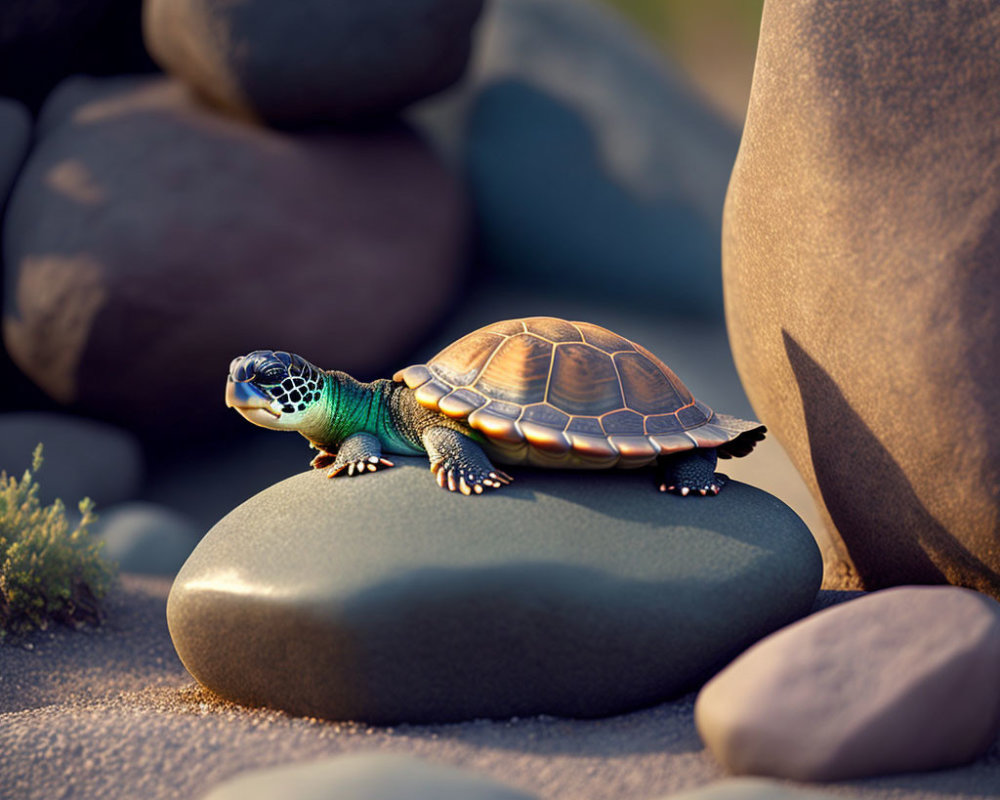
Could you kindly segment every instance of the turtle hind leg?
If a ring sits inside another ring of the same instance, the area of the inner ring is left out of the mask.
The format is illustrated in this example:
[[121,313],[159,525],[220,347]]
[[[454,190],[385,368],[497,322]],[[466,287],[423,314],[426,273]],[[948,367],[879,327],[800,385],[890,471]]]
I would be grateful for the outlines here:
[[421,438],[430,460],[430,466],[439,486],[453,492],[458,491],[465,495],[481,494],[485,488],[498,488],[513,480],[510,476],[494,467],[478,444],[460,432],[443,426],[434,426],[424,431]]
[[723,475],[715,472],[717,457],[715,448],[700,448],[660,457],[657,462],[658,474],[658,483],[660,491],[670,491],[685,496],[691,493],[697,493],[703,495],[717,495],[728,478]]

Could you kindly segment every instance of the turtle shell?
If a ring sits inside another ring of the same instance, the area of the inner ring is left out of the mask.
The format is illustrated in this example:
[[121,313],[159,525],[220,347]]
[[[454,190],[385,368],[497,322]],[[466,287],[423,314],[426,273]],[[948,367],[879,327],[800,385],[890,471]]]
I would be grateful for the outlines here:
[[500,321],[474,331],[445,348],[426,364],[414,365],[396,373],[393,380],[406,382],[420,404],[466,423],[486,436],[494,454],[507,463],[579,467],[640,466],[653,462],[660,455],[702,447],[717,448],[721,457],[747,455],[766,430],[757,423],[717,414],[693,395],[670,368],[645,348],[595,324],[544,317]]

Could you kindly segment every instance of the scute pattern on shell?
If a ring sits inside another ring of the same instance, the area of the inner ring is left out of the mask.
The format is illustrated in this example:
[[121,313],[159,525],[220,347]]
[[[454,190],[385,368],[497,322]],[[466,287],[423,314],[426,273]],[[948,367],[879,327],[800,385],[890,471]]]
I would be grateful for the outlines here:
[[456,419],[464,419],[512,458],[551,466],[572,460],[574,466],[639,466],[652,462],[658,455],[701,447],[718,447],[759,426],[714,413],[708,406],[695,399],[673,371],[646,349],[595,324],[542,317],[496,322],[471,333],[445,348],[425,365],[416,365],[397,372],[393,379],[406,382],[420,403]]

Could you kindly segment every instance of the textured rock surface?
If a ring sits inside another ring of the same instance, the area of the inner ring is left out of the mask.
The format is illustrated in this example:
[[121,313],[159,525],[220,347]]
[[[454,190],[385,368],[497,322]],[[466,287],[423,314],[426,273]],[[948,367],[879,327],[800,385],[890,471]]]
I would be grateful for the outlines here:
[[102,557],[117,563],[121,572],[157,575],[175,575],[199,541],[204,530],[175,510],[145,502],[131,502],[103,510],[93,531],[97,539],[103,542]]
[[361,753],[342,756],[324,761],[254,771],[239,776],[215,788],[205,796],[203,800],[270,800],[277,797],[290,800],[530,800],[533,796],[507,787],[469,771],[433,764],[408,756],[379,753]]
[[166,69],[224,108],[282,125],[298,125],[331,121],[347,121],[390,113],[449,86],[461,76],[469,57],[471,29],[479,14],[483,0],[368,0],[364,4],[348,0],[307,0],[277,4],[263,0],[234,3],[223,0],[146,0],[144,22],[145,39],[156,60]]
[[164,78],[135,82],[72,81],[58,92],[39,123],[43,134],[10,201],[5,230],[9,273],[3,336],[14,361],[53,397],[170,438],[240,426],[223,405],[221,377],[233,356],[266,346],[299,351],[318,363],[365,374],[381,368],[429,326],[447,305],[462,249],[462,202],[456,183],[414,135],[401,128],[349,133],[282,134],[225,119],[194,104],[180,85]]
[[40,442],[44,445],[44,463],[36,477],[40,486],[39,498],[47,504],[60,497],[70,511],[75,509],[79,500],[89,496],[98,506],[98,514],[102,507],[130,499],[139,491],[143,476],[143,455],[140,445],[130,433],[101,422],[65,415],[29,412],[14,412],[0,415],[0,468],[17,477],[31,465],[33,451]]
[[1000,604],[985,595],[953,587],[902,587],[881,591],[813,615],[761,641],[722,671],[701,690],[695,708],[696,725],[712,753],[730,771],[805,780],[842,780],[895,773],[939,769],[973,761],[995,743],[1000,726]]
[[234,510],[207,534],[177,577],[168,606],[168,621],[178,654],[195,677],[225,698],[333,719],[424,722],[531,715],[601,716],[651,704],[693,687],[757,639],[805,613],[812,606],[821,572],[818,550],[801,521],[776,498],[734,482],[715,498],[681,498],[656,492],[652,473],[574,473],[518,470],[514,486],[472,499],[438,490],[424,460],[397,458],[397,466],[383,473],[330,481],[320,472],[303,473],[272,487]]
[[142,0],[4,0],[0,5],[0,96],[16,97],[36,110],[54,85],[66,76],[74,73],[103,74],[143,72],[155,69],[146,52],[142,41],[140,20]]
[[1000,110],[1000,9],[994,4],[946,4],[930,0],[891,6],[872,0],[838,3],[799,0],[766,6],[747,122],[726,205],[724,251],[727,314],[736,362],[755,410],[783,444],[826,510],[843,543],[824,556],[842,586],[853,577],[871,589],[896,584],[955,582],[1000,596],[1000,439],[995,433],[1000,387],[996,366],[1000,359]]
[[[449,107],[428,108],[424,118],[443,147],[461,152],[474,197],[484,261],[501,274],[563,292],[620,298],[673,314],[722,316],[719,244],[723,196],[738,142],[737,133],[690,93],[675,70],[627,23],[603,5],[581,0],[498,0],[490,4],[477,30],[477,47],[468,78]],[[448,131],[463,130],[461,142],[449,141]]]

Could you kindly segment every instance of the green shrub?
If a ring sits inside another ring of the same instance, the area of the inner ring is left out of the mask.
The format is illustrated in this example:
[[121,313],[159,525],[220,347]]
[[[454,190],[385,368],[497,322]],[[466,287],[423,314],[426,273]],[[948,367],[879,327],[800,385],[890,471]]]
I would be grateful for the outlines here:
[[72,532],[60,499],[43,508],[38,498],[38,485],[32,476],[42,465],[42,444],[34,452],[32,467],[18,480],[0,470],[0,640],[9,633],[22,633],[37,628],[44,629],[53,621],[75,624],[99,622],[101,614],[100,602],[110,586],[114,569],[99,556],[101,544],[91,540],[89,528],[96,520],[91,500],[85,499],[78,504],[83,519]]

